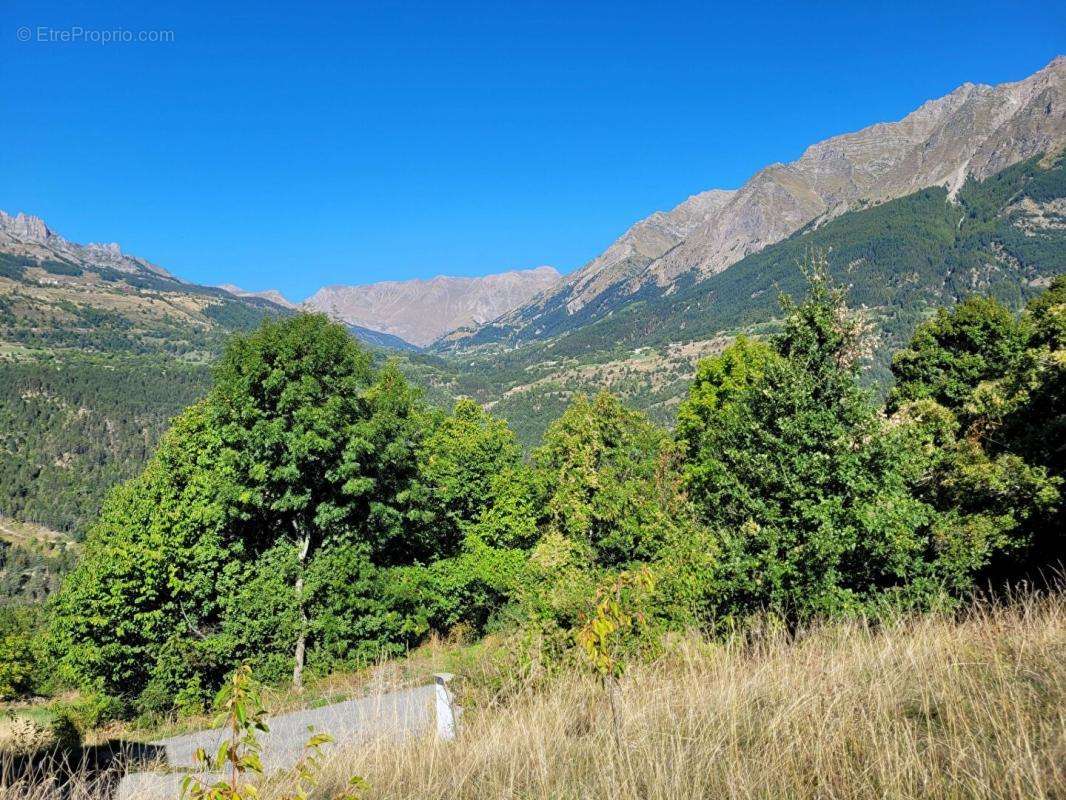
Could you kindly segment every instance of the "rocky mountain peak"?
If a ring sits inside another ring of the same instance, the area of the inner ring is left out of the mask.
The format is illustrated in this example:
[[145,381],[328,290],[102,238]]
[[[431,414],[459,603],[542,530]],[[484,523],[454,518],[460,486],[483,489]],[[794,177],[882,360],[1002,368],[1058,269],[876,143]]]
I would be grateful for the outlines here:
[[53,234],[41,218],[20,212],[16,215],[12,216],[0,210],[0,231],[13,238],[40,243],[45,243]]
[[[595,310],[589,319],[608,312],[647,285],[667,287],[684,274],[700,280],[723,270],[746,256],[783,239],[814,220],[831,218],[861,203],[884,202],[932,186],[945,186],[954,194],[970,175],[980,180],[1033,155],[1059,150],[1066,142],[1066,57],[1060,56],[1026,79],[994,86],[967,82],[944,96],[926,102],[898,121],[880,123],[810,145],[796,162],[771,164],[758,172],[736,191],[713,191],[695,195],[668,212],[658,212],[633,225],[607,249],[548,292],[493,324],[494,335],[534,338],[559,327],[559,312],[571,315],[588,308]],[[554,320],[549,327],[541,322],[549,316]]]
[[123,253],[118,243],[96,243],[80,244],[72,242],[51,230],[40,217],[21,213],[12,215],[0,210],[0,241],[8,252],[16,253],[38,262],[50,260],[65,262],[82,268],[104,267],[122,272],[134,273],[144,271],[172,278],[166,270],[143,259]]

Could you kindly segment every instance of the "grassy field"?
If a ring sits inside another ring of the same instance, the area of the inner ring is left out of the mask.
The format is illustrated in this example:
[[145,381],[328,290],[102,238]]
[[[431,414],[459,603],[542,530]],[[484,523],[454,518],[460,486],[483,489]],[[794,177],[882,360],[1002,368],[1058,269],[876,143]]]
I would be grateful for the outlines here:
[[505,705],[469,715],[460,740],[448,746],[427,740],[399,748],[379,742],[333,761],[334,789],[345,775],[356,772],[370,783],[368,798],[442,799],[509,798],[854,798],[1066,798],[1066,602],[1060,597],[1027,600],[1010,609],[977,609],[960,622],[943,616],[906,620],[883,630],[856,624],[830,624],[810,630],[797,639],[778,634],[716,646],[694,639],[677,640],[657,663],[629,672],[621,687],[619,748],[615,745],[609,705],[597,680],[578,674],[567,675],[542,690],[523,692]]
[[[617,731],[605,690],[597,679],[579,671],[529,682],[506,680],[507,692],[499,694],[502,645],[458,649],[440,646],[419,652],[413,664],[386,665],[376,673],[384,689],[459,658],[467,663],[457,691],[467,710],[459,739],[448,745],[427,737],[403,745],[377,740],[330,755],[315,797],[334,797],[353,773],[367,780],[361,799],[445,800],[594,798],[615,799],[754,798],[1066,798],[1066,599],[1062,594],[1022,599],[1008,607],[975,607],[960,618],[945,615],[908,618],[880,628],[858,623],[827,623],[792,636],[776,631],[714,644],[693,636],[674,639],[655,663],[630,670],[620,684]],[[8,788],[4,800],[58,800],[54,788]],[[279,800],[293,788],[277,777],[261,787],[263,800]],[[102,795],[94,785],[76,782],[67,796],[95,800]],[[357,688],[351,678],[341,690],[345,695]]]

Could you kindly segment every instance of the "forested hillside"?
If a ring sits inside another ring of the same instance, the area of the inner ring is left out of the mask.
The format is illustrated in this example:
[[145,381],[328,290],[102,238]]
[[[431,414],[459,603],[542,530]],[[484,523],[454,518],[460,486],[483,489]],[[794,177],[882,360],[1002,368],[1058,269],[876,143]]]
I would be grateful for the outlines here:
[[43,603],[58,587],[63,576],[76,562],[78,545],[65,536],[42,526],[20,522],[0,515],[0,605],[26,605]]
[[[0,216],[0,493],[0,514],[20,521],[38,523],[75,539],[81,538],[109,489],[141,470],[171,418],[206,393],[213,364],[233,332],[252,330],[267,318],[293,315],[290,309],[258,297],[233,295],[223,289],[184,282],[146,261],[122,253],[116,246],[80,245],[66,241],[37,218]],[[397,337],[352,327],[351,334],[378,347],[411,348]]]
[[[699,283],[688,278],[667,287],[647,286],[618,310],[596,320],[593,306],[568,317],[567,328],[547,342],[511,347],[487,344],[458,352],[464,363],[457,389],[489,403],[532,441],[575,392],[607,387],[658,420],[670,423],[699,357],[721,346],[721,337],[774,330],[779,321],[778,297],[803,290],[802,260],[812,251],[826,253],[832,276],[848,289],[849,303],[862,309],[876,336],[864,368],[866,382],[886,388],[891,381],[887,366],[892,352],[904,342],[920,320],[974,292],[988,293],[1016,309],[1052,277],[1066,271],[1066,163],[1033,157],[981,182],[969,180],[952,199],[944,188],[930,188],[896,200],[850,212],[805,229]],[[446,355],[453,343],[441,342],[441,352]]]
[[808,251],[826,252],[833,276],[847,286],[851,303],[868,309],[884,336],[878,366],[885,368],[889,352],[909,335],[916,321],[938,307],[951,304],[972,292],[989,293],[1016,307],[1037,290],[1042,279],[1066,270],[1066,218],[1062,203],[1066,195],[1066,164],[1061,160],[1047,168],[1035,157],[981,182],[969,180],[952,201],[944,188],[932,188],[883,204],[845,214],[816,227],[803,229],[787,240],[748,257],[705,281],[648,295],[608,318],[559,339],[551,352],[566,355],[611,348],[707,338],[723,331],[742,330],[775,317],[778,293],[802,290],[803,276],[797,268]]
[[697,629],[719,637],[769,624],[789,630],[825,617],[892,618],[902,612],[956,607],[977,588],[1046,576],[1062,556],[1062,520],[1066,279],[1060,278],[1017,314],[990,297],[975,296],[922,324],[891,363],[896,385],[884,404],[858,382],[868,331],[818,258],[805,263],[805,300],[785,300],[780,331],[764,339],[739,338],[700,364],[671,433],[607,393],[573,398],[526,460],[509,426],[469,400],[437,410],[392,366],[381,366],[340,327],[312,315],[270,323],[229,343],[206,397],[177,416],[143,471],[110,494],[84,545],[82,557],[50,608],[50,625],[11,645],[49,690],[77,686],[111,714],[152,716],[201,711],[240,661],[264,681],[301,685],[305,676],[365,665],[452,630],[505,637],[504,681],[551,674],[586,659],[608,679],[629,662],[655,657],[666,635]]
[[147,460],[171,418],[204,394],[210,384],[210,368],[160,356],[92,355],[74,352],[45,358],[0,362],[0,484],[6,489],[0,499],[0,515],[36,522],[80,539],[110,487],[136,473]]
[[[775,330],[778,292],[802,290],[804,277],[798,265],[811,248],[827,253],[831,273],[847,287],[851,304],[864,308],[876,334],[866,382],[888,385],[888,356],[934,308],[952,304],[972,292],[987,292],[1016,308],[1050,276],[1066,270],[1066,165],[1032,158],[984,181],[968,181],[953,199],[943,189],[928,189],[884,204],[846,213],[748,257],[704,282],[645,291],[624,308],[547,342],[511,349],[490,346],[452,353],[402,355],[401,368],[441,405],[465,394],[510,422],[523,445],[531,446],[577,393],[607,388],[660,423],[671,425],[699,358],[722,349],[732,335]],[[110,486],[140,470],[168,419],[207,391],[210,364],[228,330],[247,330],[274,307],[260,300],[248,305],[216,289],[179,285],[162,275],[107,274],[114,282],[87,282],[84,275],[55,275],[56,266],[21,267],[4,260],[9,290],[0,294],[0,418],[3,422],[0,467],[4,488],[0,512],[80,535]],[[193,326],[174,312],[191,298],[208,303],[202,312],[213,326]]]
[[[455,396],[470,396],[510,423],[523,445],[530,448],[577,394],[607,388],[660,424],[671,425],[700,359],[720,351],[736,333],[765,334],[779,326],[778,293],[803,291],[802,259],[812,250],[826,253],[831,274],[847,288],[851,305],[861,308],[874,333],[863,369],[865,382],[888,388],[888,360],[923,318],[973,292],[989,293],[1016,309],[1051,277],[1066,270],[1066,166],[1034,157],[982,182],[968,181],[953,199],[940,187],[844,214],[806,229],[704,281],[645,290],[623,309],[547,342],[512,348],[490,345],[454,352],[400,354],[398,365],[436,404],[448,405]],[[217,289],[190,286],[154,273],[131,274],[5,256],[0,284],[0,441],[1,513],[81,536],[110,486],[140,471],[170,418],[207,392],[213,360],[232,331],[252,329],[265,315],[288,312],[264,301],[237,299]]]

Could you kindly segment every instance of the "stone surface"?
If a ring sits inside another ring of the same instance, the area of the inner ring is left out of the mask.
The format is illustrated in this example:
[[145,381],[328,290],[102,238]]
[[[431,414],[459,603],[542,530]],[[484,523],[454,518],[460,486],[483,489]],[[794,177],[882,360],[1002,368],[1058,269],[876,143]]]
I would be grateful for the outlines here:
[[[350,747],[363,738],[382,736],[400,738],[420,735],[432,729],[434,721],[435,686],[422,686],[269,717],[267,721],[270,732],[259,734],[262,764],[266,773],[291,768],[300,758],[311,732],[330,734],[336,743],[322,746],[327,758],[329,749]],[[221,729],[210,729],[159,740],[149,745],[160,750],[165,771],[130,773],[123,778],[116,793],[116,800],[173,800],[179,796],[182,780],[196,764],[196,752],[200,748],[213,755],[227,734]]]
[[[309,735],[309,726],[317,732],[330,734],[341,747],[357,738],[382,735],[397,736],[415,735],[427,729],[433,721],[432,710],[434,687],[426,686],[346,701],[322,707],[274,716],[267,720],[270,732],[259,735],[262,762],[266,770],[282,769],[292,766],[300,756]],[[222,729],[213,729],[160,740],[152,743],[165,751],[165,764],[171,767],[192,767],[195,763],[195,752],[202,747],[209,753],[215,753],[225,734]]]

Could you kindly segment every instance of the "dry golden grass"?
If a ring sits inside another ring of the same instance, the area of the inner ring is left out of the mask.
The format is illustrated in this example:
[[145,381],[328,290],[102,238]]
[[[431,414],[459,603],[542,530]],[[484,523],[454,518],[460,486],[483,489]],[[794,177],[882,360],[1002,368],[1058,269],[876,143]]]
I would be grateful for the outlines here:
[[1066,602],[1060,597],[1022,600],[1009,609],[977,609],[962,622],[935,616],[906,620],[879,630],[858,624],[823,625],[794,640],[779,634],[757,642],[710,645],[693,639],[676,642],[658,663],[631,671],[622,685],[622,751],[614,745],[607,702],[596,680],[573,673],[545,690],[524,692],[504,706],[467,716],[460,740],[447,745],[427,740],[401,746],[379,741],[334,760],[324,790],[337,789],[343,776],[356,772],[370,781],[369,798],[440,799],[483,798],[663,798],[1066,798]]
[[[961,620],[933,614],[879,627],[853,623],[823,624],[793,638],[781,633],[714,644],[692,637],[674,640],[656,663],[629,671],[621,686],[621,750],[616,746],[608,702],[599,681],[577,671],[521,689],[502,702],[488,703],[482,686],[467,687],[479,701],[465,717],[459,740],[444,744],[428,736],[403,743],[381,740],[333,753],[315,796],[334,797],[353,773],[369,781],[363,800],[478,800],[758,798],[1066,798],[1066,595],[1024,598],[1007,607],[976,607]],[[59,800],[55,789],[25,786],[0,792],[5,800]],[[71,798],[90,800],[102,796],[100,789],[75,781]],[[262,800],[279,800],[287,783],[274,779],[263,787]],[[492,664],[470,664],[470,673],[492,674]]]

